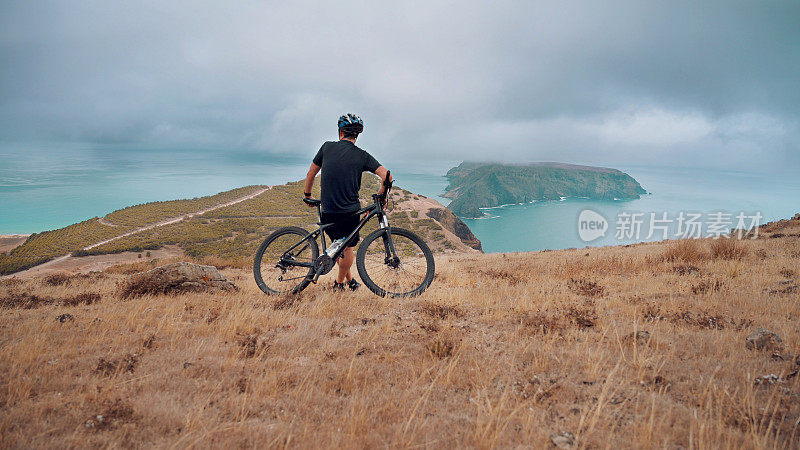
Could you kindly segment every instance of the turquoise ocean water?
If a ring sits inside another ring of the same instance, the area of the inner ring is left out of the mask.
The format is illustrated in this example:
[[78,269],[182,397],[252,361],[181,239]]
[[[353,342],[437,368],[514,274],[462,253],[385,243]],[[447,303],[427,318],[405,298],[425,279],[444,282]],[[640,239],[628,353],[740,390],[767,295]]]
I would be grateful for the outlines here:
[[[0,234],[29,233],[58,228],[130,205],[150,201],[202,196],[250,184],[279,184],[303,178],[313,154],[283,155],[247,151],[149,150],[54,145],[20,146],[0,144]],[[650,213],[670,220],[668,238],[678,231],[677,218],[681,212],[700,214],[704,236],[711,216],[716,213],[731,214],[730,223],[735,226],[735,216],[742,212],[749,218],[760,213],[760,222],[789,217],[800,211],[800,182],[795,173],[756,173],[687,169],[616,166],[637,179],[650,194],[634,201],[602,201],[578,199],[507,206],[485,210],[486,219],[464,219],[489,252],[539,250],[614,244],[648,240]],[[428,161],[411,163],[386,159],[376,154],[380,161],[392,170],[400,186],[447,203],[440,195],[448,184],[443,174],[460,161]],[[606,219],[608,228],[604,236],[590,242],[583,241],[578,234],[578,217],[583,209],[591,209]],[[620,240],[616,236],[619,223],[626,223],[625,214],[642,214],[629,222],[641,221],[638,239],[626,225]],[[661,239],[664,232],[658,231],[649,240]]]
[[[617,166],[633,177],[650,193],[637,200],[623,201],[603,201],[578,198],[503,207],[484,210],[487,218],[464,220],[482,242],[485,250],[491,252],[526,251],[623,244],[679,237],[685,235],[696,236],[698,229],[701,237],[714,236],[718,227],[733,228],[738,224],[737,216],[741,215],[745,226],[749,227],[760,214],[757,223],[791,217],[800,211],[800,181],[795,173],[775,173],[767,174],[715,170]],[[587,209],[597,212],[609,222],[605,235],[589,242],[582,240],[579,235],[579,215]],[[689,225],[690,219],[698,225]],[[684,220],[679,222],[682,212]]]

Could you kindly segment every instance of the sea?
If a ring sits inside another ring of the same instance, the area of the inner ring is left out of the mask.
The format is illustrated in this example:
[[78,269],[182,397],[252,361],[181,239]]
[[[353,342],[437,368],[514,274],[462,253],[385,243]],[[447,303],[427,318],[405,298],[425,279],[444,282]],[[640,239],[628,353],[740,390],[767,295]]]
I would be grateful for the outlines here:
[[[732,228],[747,228],[754,232],[767,221],[791,217],[800,211],[800,177],[793,171],[767,173],[693,168],[615,165],[633,177],[649,192],[636,200],[599,200],[576,198],[508,205],[483,209],[483,217],[463,220],[481,241],[485,252],[510,252],[612,245],[685,237],[724,237]],[[197,197],[251,184],[280,184],[304,178],[314,151],[285,154],[241,150],[147,149],[71,144],[2,144],[0,148],[0,234],[25,234],[58,228],[107,213],[126,206],[153,201]],[[442,196],[447,185],[446,171],[460,162],[447,160],[393,161],[375,154],[392,172],[399,186],[448,204]]]

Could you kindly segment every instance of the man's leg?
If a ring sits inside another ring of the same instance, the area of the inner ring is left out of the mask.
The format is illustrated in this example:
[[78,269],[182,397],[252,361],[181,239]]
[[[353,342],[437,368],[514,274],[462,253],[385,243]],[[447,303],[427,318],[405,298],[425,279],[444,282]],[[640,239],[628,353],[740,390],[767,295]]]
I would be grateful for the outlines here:
[[338,273],[337,277],[336,282],[339,283],[349,282],[353,278],[350,272],[351,267],[355,258],[353,247],[346,247],[342,253],[342,256],[337,260],[338,268]]

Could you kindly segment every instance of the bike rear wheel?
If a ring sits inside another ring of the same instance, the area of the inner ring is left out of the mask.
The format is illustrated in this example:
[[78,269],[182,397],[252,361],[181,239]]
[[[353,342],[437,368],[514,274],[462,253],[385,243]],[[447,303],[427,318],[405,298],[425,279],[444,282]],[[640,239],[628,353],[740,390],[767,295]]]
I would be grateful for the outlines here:
[[313,264],[319,254],[319,249],[315,240],[309,239],[300,244],[301,240],[310,234],[300,227],[284,227],[277,230],[267,237],[256,252],[253,268],[255,281],[259,288],[267,294],[287,294],[300,292],[307,287],[314,272],[313,267],[304,267],[291,264],[295,262]]
[[[392,227],[390,233],[385,229],[379,229],[367,236],[359,247],[356,259],[356,263],[359,275],[364,284],[374,293],[382,297],[386,296],[395,297],[409,297],[421,294],[432,282],[435,271],[434,259],[431,250],[420,237],[408,230]],[[396,261],[387,250],[390,237],[397,255]]]

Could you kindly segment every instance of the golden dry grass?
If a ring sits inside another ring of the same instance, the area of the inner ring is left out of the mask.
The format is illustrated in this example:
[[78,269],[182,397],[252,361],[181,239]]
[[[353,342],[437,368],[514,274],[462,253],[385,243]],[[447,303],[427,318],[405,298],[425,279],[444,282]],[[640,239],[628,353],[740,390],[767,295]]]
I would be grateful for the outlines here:
[[[712,241],[645,244],[624,247],[513,254],[468,255],[438,258],[435,283],[423,296],[409,300],[380,299],[364,289],[354,293],[329,293],[330,275],[297,297],[271,298],[259,293],[248,271],[231,266],[222,272],[243,289],[234,294],[198,294],[120,299],[117,286],[128,277],[124,268],[84,277],[2,281],[0,298],[28,292],[51,301],[26,307],[3,302],[0,337],[0,445],[6,447],[136,446],[175,447],[549,447],[551,433],[572,432],[578,447],[797,448],[800,431],[800,378],[797,374],[800,349],[800,240],[786,229],[781,237],[734,243],[740,257],[713,257]],[[745,337],[759,326],[781,335],[784,348],[766,351],[746,350]],[[97,292],[103,299],[70,307],[69,301],[86,292]],[[771,373],[777,377],[757,384],[756,380]]]

